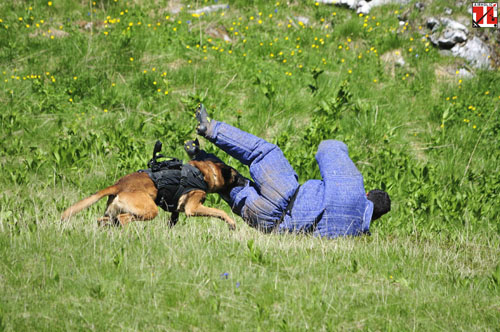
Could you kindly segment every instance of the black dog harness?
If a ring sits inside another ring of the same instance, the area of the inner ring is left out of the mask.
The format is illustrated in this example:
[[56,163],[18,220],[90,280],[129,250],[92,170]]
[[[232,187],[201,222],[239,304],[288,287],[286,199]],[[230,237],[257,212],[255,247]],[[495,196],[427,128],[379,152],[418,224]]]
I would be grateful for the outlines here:
[[162,145],[160,141],[157,141],[154,148],[153,157],[148,163],[149,168],[144,170],[139,170],[139,172],[144,172],[150,177],[158,191],[155,203],[160,207],[166,211],[172,212],[177,210],[178,202],[181,196],[194,190],[200,190],[207,191],[208,187],[203,175],[199,169],[189,164],[183,164],[181,160],[175,158],[171,158],[163,161],[158,161],[157,159],[165,156],[159,154]]
[[151,169],[141,170],[139,172],[147,173],[152,180],[158,192],[155,202],[157,205],[166,211],[176,211],[179,199],[181,196],[194,190],[198,190],[207,191],[208,187],[205,181],[203,175],[199,169],[189,164],[183,164],[180,169],[174,169],[166,168],[155,170]]

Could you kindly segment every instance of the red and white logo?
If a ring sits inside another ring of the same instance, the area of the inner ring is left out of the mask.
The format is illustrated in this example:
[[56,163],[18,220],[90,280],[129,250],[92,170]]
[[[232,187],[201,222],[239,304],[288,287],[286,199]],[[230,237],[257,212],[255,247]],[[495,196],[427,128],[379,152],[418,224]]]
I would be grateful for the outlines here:
[[472,26],[475,28],[491,27],[498,28],[498,4],[489,2],[490,3],[472,3]]

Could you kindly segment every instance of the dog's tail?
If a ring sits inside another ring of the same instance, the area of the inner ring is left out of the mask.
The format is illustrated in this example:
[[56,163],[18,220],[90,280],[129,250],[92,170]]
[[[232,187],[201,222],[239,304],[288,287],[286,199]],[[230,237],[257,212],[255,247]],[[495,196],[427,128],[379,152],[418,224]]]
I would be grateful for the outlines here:
[[115,185],[114,185],[101,190],[94,194],[74,204],[64,211],[60,219],[64,221],[72,217],[76,213],[90,206],[104,197],[111,195],[115,195],[119,193],[119,188]]

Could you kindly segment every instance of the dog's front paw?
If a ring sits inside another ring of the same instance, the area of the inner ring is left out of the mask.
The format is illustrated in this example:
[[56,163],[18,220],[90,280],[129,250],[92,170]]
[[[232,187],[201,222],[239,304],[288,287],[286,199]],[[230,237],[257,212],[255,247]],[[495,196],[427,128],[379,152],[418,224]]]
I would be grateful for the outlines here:
[[109,227],[114,226],[114,224],[110,217],[105,216],[98,219],[97,220],[97,225],[100,227]]

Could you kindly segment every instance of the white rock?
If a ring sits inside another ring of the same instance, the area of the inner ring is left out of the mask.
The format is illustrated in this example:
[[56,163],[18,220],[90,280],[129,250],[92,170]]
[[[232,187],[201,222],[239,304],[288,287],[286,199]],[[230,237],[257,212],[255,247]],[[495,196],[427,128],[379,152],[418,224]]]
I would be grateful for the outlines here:
[[427,27],[433,31],[433,32],[437,30],[439,28],[440,24],[439,20],[433,17],[429,17],[431,18],[428,18],[426,23]]
[[451,49],[455,44],[460,43],[461,43],[467,40],[467,36],[463,31],[459,30],[452,30],[448,28],[443,32],[443,33],[441,37],[437,40],[437,44],[440,48],[445,49]]
[[461,78],[472,78],[474,76],[471,72],[464,68],[460,68],[458,71],[458,72],[457,76]]
[[228,8],[228,5],[226,4],[216,4],[218,5],[213,5],[200,8],[200,9],[193,10],[187,11],[191,14],[197,14],[199,15],[203,13],[208,13]]
[[448,18],[441,18],[440,20],[443,25],[453,30],[460,30],[467,34],[468,33],[468,29],[462,24],[456,21],[452,20]]
[[308,25],[310,21],[310,19],[306,17],[302,16],[297,16],[293,18],[295,19],[295,20],[299,22],[301,22],[305,25]]
[[484,43],[478,37],[474,37],[468,40],[466,44],[456,44],[451,50],[452,54],[456,56],[461,57],[469,61],[473,67],[478,68],[492,69],[489,57],[491,53],[489,47]]
[[370,10],[375,7],[387,4],[395,3],[402,4],[407,4],[411,1],[409,0],[373,0],[369,2],[363,1],[363,5],[361,2],[358,5],[357,13],[368,14],[369,14]]
[[317,0],[317,2],[325,4],[333,4],[339,6],[343,6],[347,7],[351,9],[356,9],[360,0]]

